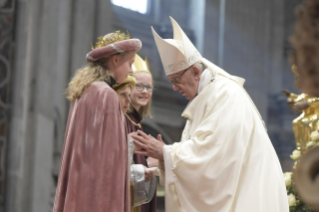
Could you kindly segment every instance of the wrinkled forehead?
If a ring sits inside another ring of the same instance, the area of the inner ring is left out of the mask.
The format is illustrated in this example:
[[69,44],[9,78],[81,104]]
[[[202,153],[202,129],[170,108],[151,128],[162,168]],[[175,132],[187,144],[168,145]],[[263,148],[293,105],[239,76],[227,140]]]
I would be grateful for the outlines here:
[[182,70],[178,72],[170,75],[167,75],[168,79],[173,79],[178,77],[182,74],[184,70]]

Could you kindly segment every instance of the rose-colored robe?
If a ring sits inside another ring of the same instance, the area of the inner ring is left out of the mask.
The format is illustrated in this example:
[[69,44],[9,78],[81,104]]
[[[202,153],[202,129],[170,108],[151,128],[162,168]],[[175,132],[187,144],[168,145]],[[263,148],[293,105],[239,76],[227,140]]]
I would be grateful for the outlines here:
[[104,212],[108,211],[121,212],[129,212],[130,210],[128,159],[127,134],[125,126],[125,120],[120,108],[117,94],[109,85],[104,82],[95,82],[90,85],[86,92],[82,95],[80,99],[72,102],[69,114],[65,137],[64,147],[62,156],[53,212]]
[[[156,212],[157,203],[156,190],[153,199],[148,203],[141,205],[141,212]],[[133,157],[135,164],[141,164],[147,167],[148,167],[146,159],[146,157],[141,155],[134,154]],[[142,130],[143,132],[143,128],[142,127],[140,128],[132,123],[127,117],[124,118],[126,118],[128,133],[134,132],[138,130]],[[133,121],[137,124],[141,122],[142,119],[138,112],[134,109],[132,113],[128,113],[128,115],[132,121]]]

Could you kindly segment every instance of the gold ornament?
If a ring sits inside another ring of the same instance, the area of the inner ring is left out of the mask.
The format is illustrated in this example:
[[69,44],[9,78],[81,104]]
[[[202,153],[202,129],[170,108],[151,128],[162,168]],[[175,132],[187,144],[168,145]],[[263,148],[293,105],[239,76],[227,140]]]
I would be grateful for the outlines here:
[[113,89],[118,93],[122,90],[128,86],[132,87],[131,88],[131,90],[133,90],[135,86],[136,82],[136,79],[134,77],[130,76],[128,76],[123,83],[115,83],[117,84],[113,85]]
[[[294,134],[295,136],[297,149],[303,154],[306,150],[307,145],[311,140],[310,136],[312,132],[319,129],[319,97],[312,97],[307,94],[303,93],[299,94],[295,94],[288,91],[284,90],[284,94],[288,97],[287,102],[289,107],[296,113],[301,113],[301,115],[292,121]],[[291,68],[296,77],[296,82],[298,82],[298,71],[296,65],[293,65]]]
[[146,57],[145,60],[145,61],[137,54],[135,54],[135,60],[132,66],[133,74],[140,72],[145,72],[151,74],[148,61]]
[[319,129],[319,97],[311,97],[304,93],[298,95],[285,90],[284,93],[288,97],[287,102],[289,107],[296,113],[302,112],[300,116],[293,120],[292,124],[295,137],[296,141],[297,150],[299,150],[302,154],[306,151],[308,142],[311,142],[311,133]]
[[132,120],[126,113],[125,115],[129,120],[132,124],[140,128],[141,130],[142,127],[140,123],[137,123]]
[[310,137],[311,133],[312,132],[319,129],[319,98],[315,97],[310,97],[306,94],[303,93],[299,95],[291,94],[290,98],[289,98],[292,103],[293,101],[294,107],[298,107],[302,110],[302,114],[300,116],[293,120],[292,125],[293,123],[293,130],[295,135],[297,148],[300,149],[301,153],[304,153],[306,149],[307,143],[311,141]]
[[127,32],[127,36],[125,33],[121,33],[119,29],[118,31],[114,32],[117,34],[110,38],[106,38],[106,36],[107,35],[98,37],[98,41],[99,40],[94,47],[91,42],[91,46],[92,50],[102,47],[107,46],[116,42],[126,40],[131,39],[131,37],[128,31]]
[[296,77],[300,77],[299,76],[298,70],[296,65],[292,65],[291,69],[293,73],[294,73]]

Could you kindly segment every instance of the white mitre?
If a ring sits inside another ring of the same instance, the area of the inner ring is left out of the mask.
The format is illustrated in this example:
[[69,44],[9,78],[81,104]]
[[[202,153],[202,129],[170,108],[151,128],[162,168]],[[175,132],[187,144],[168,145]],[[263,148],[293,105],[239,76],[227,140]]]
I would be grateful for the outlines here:
[[236,82],[242,87],[245,81],[245,80],[239,77],[231,75],[222,69],[206,59],[201,56],[201,55],[175,20],[170,16],[173,28],[174,39],[162,39],[155,31],[152,26],[152,31],[161,59],[165,72],[167,76],[178,72],[186,69],[193,65],[197,62],[203,63],[214,75],[218,74],[223,76]]
[[152,26],[152,31],[161,59],[166,75],[170,75],[186,69],[201,59],[202,57],[201,55],[175,20],[171,16],[170,18],[172,23],[173,29],[174,39],[162,39],[156,32]]

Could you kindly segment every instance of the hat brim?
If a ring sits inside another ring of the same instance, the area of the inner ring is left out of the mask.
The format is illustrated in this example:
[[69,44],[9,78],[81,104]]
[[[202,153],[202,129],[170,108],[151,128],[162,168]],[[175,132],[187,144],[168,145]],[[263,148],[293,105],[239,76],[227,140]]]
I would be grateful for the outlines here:
[[138,39],[127,39],[129,40],[120,41],[103,47],[97,48],[89,52],[86,56],[86,60],[91,63],[92,63],[102,58],[107,58],[115,54],[122,53],[128,51],[133,51],[138,52],[142,47],[142,42]]

